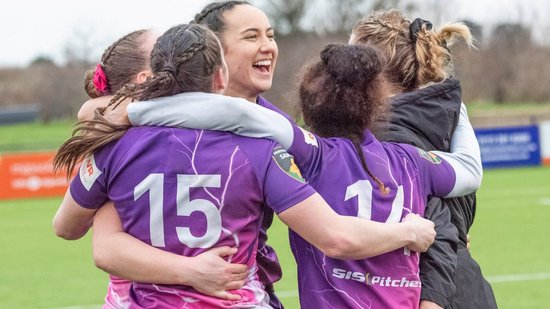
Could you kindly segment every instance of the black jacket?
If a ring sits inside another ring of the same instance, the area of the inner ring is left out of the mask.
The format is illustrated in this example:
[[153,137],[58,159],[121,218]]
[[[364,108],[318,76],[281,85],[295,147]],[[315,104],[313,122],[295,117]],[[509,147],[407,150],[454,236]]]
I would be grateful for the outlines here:
[[[466,249],[467,235],[475,216],[476,199],[475,193],[466,196],[446,199],[432,198],[428,201],[425,216],[436,224],[437,239],[427,252],[421,255],[420,264],[420,273],[422,284],[421,298],[434,302],[445,308],[497,308],[491,287],[483,277],[477,264]],[[426,150],[434,150],[449,151],[451,138],[458,122],[462,97],[460,82],[454,79],[449,80],[397,96],[392,99],[390,119],[379,126],[377,136],[380,140],[412,144]]]

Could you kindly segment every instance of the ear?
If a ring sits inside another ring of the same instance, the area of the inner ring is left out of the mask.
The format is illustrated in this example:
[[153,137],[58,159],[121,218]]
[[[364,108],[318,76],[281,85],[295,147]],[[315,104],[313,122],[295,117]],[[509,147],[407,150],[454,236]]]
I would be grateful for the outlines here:
[[149,76],[153,75],[151,71],[152,70],[142,70],[144,71],[140,71],[136,76],[135,80],[137,84],[140,84],[146,81],[146,80]]
[[227,87],[227,78],[223,68],[220,68],[215,71],[213,78],[212,87],[212,91],[213,93],[222,94],[224,93]]

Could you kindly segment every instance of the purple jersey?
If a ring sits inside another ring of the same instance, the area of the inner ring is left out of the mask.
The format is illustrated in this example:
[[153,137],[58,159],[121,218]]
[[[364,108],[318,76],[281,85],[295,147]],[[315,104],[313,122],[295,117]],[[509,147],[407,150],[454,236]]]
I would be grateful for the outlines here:
[[132,285],[132,281],[130,281],[123,279],[110,275],[109,278],[108,290],[104,300],[104,304],[101,309],[118,309],[129,308],[132,302],[131,300],[130,293]]
[[[294,142],[289,150],[293,154],[305,177],[313,188],[319,192],[337,213],[343,215],[360,217],[380,222],[399,222],[409,213],[423,214],[426,200],[429,195],[443,196],[450,192],[455,182],[455,173],[448,163],[436,156],[409,145],[378,142],[368,130],[364,136],[362,147],[367,165],[372,174],[381,180],[390,190],[388,195],[383,194],[374,180],[364,170],[351,140],[340,138],[320,138],[296,126],[294,126]],[[340,260],[329,258],[294,232],[290,231],[291,247],[298,265],[298,273],[301,308],[415,308],[419,306],[421,285],[419,277],[419,254],[402,248],[373,258],[358,260]]]
[[118,142],[110,144],[85,160],[70,187],[71,193],[76,202],[85,208],[98,208],[107,200],[113,201],[120,217],[125,231],[146,243],[170,252],[186,256],[195,256],[213,247],[234,246],[238,248],[238,252],[230,258],[231,262],[247,264],[251,270],[248,283],[241,289],[233,291],[243,297],[238,301],[228,301],[203,295],[189,286],[174,286],[134,283],[131,293],[133,307],[194,308],[227,308],[251,305],[260,308],[267,307],[268,300],[256,273],[256,256],[258,236],[263,216],[263,201],[278,213],[314,194],[314,190],[304,183],[291,158],[285,150],[268,140],[246,138],[221,132],[153,127],[136,127],[129,130]]
[[[257,257],[258,275],[261,282],[265,285],[269,285],[280,280],[282,276],[282,270],[276,254],[273,248],[266,244],[268,238],[267,231],[272,224],[273,220],[273,210],[266,205],[258,242],[258,253]],[[257,104],[263,107],[274,111],[286,117],[289,121],[294,122],[291,117],[282,111],[264,98],[260,96],[258,96]],[[278,303],[272,303],[272,306],[281,307]]]

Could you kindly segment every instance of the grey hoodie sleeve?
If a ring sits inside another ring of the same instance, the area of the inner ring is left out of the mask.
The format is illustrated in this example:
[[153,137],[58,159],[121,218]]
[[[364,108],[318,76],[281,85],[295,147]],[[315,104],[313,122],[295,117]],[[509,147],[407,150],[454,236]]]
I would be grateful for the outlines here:
[[456,177],[456,181],[452,190],[446,197],[461,196],[476,191],[480,186],[483,174],[480,151],[479,145],[473,129],[469,121],[466,107],[462,102],[459,120],[457,127],[453,134],[451,142],[451,153],[436,151],[432,152],[443,158],[452,166],[455,171]]
[[208,93],[191,92],[169,97],[158,98],[150,101],[135,102],[128,105],[128,117],[132,125],[148,125],[178,127],[232,132],[239,135],[257,138],[268,138],[276,141],[287,150],[292,144],[294,131],[291,122],[280,114],[240,98]]

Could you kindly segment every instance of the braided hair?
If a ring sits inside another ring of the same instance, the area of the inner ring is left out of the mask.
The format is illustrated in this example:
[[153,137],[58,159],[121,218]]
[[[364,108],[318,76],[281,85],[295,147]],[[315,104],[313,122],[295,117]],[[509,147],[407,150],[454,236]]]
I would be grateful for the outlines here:
[[[130,82],[141,71],[149,67],[149,51],[143,48],[143,44],[146,39],[146,35],[150,33],[150,30],[141,29],[127,34],[116,41],[105,50],[101,58],[101,63],[97,66],[87,71],[85,75],[84,87],[86,92],[91,98],[95,98],[114,93]],[[96,70],[102,70],[107,80],[107,87],[106,91],[99,91],[95,85],[93,80]]]
[[217,36],[221,38],[221,34],[224,32],[226,24],[223,18],[224,12],[232,9],[236,6],[241,5],[252,5],[246,1],[224,1],[220,2],[215,2],[211,3],[205,7],[203,9],[200,13],[196,14],[194,20],[190,22],[199,24],[204,25],[214,32]]
[[380,11],[374,12],[359,21],[354,25],[350,39],[351,44],[370,44],[378,47],[386,59],[387,64],[385,72],[388,79],[402,91],[410,91],[431,82],[439,82],[454,75],[452,60],[449,48],[458,38],[462,38],[471,48],[473,46],[471,34],[468,27],[461,23],[446,24],[433,31],[431,23],[418,19],[412,22],[404,17],[400,11],[392,9],[388,11]]
[[[128,84],[119,90],[109,104],[115,106],[127,98],[142,100],[147,100],[163,96],[169,96],[186,92],[211,92],[212,88],[213,77],[216,71],[223,66],[223,58],[221,46],[215,34],[205,27],[195,24],[183,24],[170,28],[156,42],[151,53],[151,68],[154,74],[141,84]],[[54,159],[54,169],[58,170],[65,167],[69,176],[80,160],[121,137],[129,127],[128,125],[118,125],[110,123],[102,116],[102,112],[97,108],[93,120],[79,123],[74,131],[73,136],[60,147]]]
[[382,73],[384,68],[384,59],[378,50],[370,46],[358,45],[343,45],[329,44],[322,50],[320,59],[305,68],[299,89],[300,103],[305,123],[317,134],[323,137],[341,137],[349,139],[352,143],[360,160],[362,166],[366,173],[374,179],[382,192],[388,193],[388,189],[369,169],[360,145],[363,139],[363,132],[367,129],[371,129],[380,115],[385,113],[385,109],[388,105],[386,101],[392,90]]

